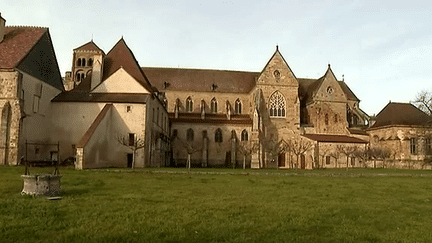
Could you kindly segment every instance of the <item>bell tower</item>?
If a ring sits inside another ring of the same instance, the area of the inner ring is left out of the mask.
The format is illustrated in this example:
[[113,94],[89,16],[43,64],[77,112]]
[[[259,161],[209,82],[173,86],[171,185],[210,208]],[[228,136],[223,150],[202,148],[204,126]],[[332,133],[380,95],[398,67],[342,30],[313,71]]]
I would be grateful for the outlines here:
[[99,73],[100,73],[100,69],[103,65],[103,59],[105,54],[91,39],[91,41],[73,50],[73,55],[71,76],[75,88],[79,84],[88,76],[93,72],[95,61],[96,60]]

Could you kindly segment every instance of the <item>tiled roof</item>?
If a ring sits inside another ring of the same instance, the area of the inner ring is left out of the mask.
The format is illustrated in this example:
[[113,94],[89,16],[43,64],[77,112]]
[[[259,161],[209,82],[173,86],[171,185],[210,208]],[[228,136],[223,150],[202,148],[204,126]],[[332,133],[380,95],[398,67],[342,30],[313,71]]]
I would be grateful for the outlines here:
[[6,33],[4,39],[0,44],[0,68],[8,69],[16,67],[26,56],[38,42],[43,35],[48,30],[47,28],[35,27],[6,26]]
[[430,117],[425,113],[413,105],[408,103],[400,103],[390,102],[380,111],[376,117],[376,122],[370,128],[374,128],[391,125],[427,125],[431,121],[431,117]]
[[52,102],[83,102],[110,103],[137,103],[146,104],[151,94],[133,93],[92,93],[73,90],[71,91],[63,92],[53,99]]
[[131,50],[128,47],[122,37],[116,44],[109,52],[106,56],[104,60],[104,66],[102,82],[115,73],[118,69],[122,68],[133,77],[150,92],[153,93],[153,89],[150,84],[146,76],[141,69]]
[[[324,76],[318,79],[310,79],[298,78],[299,84],[299,94],[302,100],[303,101],[307,103],[308,102],[312,100],[314,94],[319,88],[324,78]],[[344,81],[338,81],[338,83],[344,92],[348,100],[360,101],[355,95]]]
[[[237,71],[219,70],[197,69],[167,68],[162,68],[142,67],[142,69],[152,84],[154,86],[159,90],[164,90],[208,92],[212,91],[217,92],[247,93],[251,91],[255,85],[256,80],[260,73],[256,72]],[[214,83],[218,87],[214,90],[211,89]]]
[[344,135],[335,135],[317,134],[304,134],[303,136],[312,140],[320,142],[337,143],[361,143],[366,144],[369,142],[355,137],[352,137]]
[[74,49],[74,51],[86,51],[103,52],[101,53],[105,54],[102,49],[99,48],[93,41],[93,40],[79,47]]

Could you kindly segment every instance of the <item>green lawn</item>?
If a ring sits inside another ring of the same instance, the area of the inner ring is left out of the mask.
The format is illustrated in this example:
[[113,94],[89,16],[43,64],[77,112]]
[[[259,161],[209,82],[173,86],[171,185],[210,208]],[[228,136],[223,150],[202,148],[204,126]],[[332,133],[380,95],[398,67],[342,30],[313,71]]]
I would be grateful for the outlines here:
[[[22,182],[20,176],[24,172],[24,167],[0,167],[0,242],[193,242],[432,242],[432,171],[419,171],[374,169],[293,171],[287,170],[267,170],[193,169],[191,174],[184,169],[113,169],[76,171],[72,169],[61,168],[63,196],[61,200],[48,200],[44,197],[21,196]],[[32,168],[31,172],[51,170]]]

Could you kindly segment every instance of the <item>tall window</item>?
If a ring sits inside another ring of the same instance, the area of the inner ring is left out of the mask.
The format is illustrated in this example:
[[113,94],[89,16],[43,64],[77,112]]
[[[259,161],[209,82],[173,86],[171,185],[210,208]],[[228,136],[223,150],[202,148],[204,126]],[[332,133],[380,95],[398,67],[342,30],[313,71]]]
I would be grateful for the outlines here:
[[325,125],[329,125],[329,118],[328,114],[325,114]]
[[193,108],[193,102],[191,98],[192,97],[188,97],[186,100],[186,112],[192,112]]
[[88,66],[92,66],[93,64],[93,60],[91,57],[88,61]]
[[417,143],[416,138],[411,138],[410,141],[410,153],[412,154],[416,154],[417,152],[417,145],[416,147]]
[[82,60],[82,66],[86,66],[86,59],[84,57]]
[[215,142],[220,143],[223,141],[222,136],[222,131],[219,127],[215,132]]
[[432,154],[432,147],[431,138],[426,138],[425,141],[425,153],[428,155]]
[[235,113],[237,114],[241,114],[242,112],[242,105],[240,100],[238,98],[235,102]]
[[128,142],[129,146],[134,146],[135,142],[135,134],[133,133],[129,133],[129,141]]
[[194,139],[194,133],[193,128],[192,130],[191,128],[187,130],[187,141],[193,141]]
[[285,99],[282,94],[278,91],[277,91],[271,95],[269,102],[269,105],[270,117],[285,117]]
[[326,156],[326,165],[329,165],[331,160],[329,159],[331,159],[330,156]]
[[213,98],[211,101],[211,112],[213,113],[217,113],[217,103],[216,98]]
[[81,66],[81,62],[82,62],[80,57],[77,61],[77,66]]
[[246,130],[243,130],[241,134],[241,141],[248,141],[248,134]]

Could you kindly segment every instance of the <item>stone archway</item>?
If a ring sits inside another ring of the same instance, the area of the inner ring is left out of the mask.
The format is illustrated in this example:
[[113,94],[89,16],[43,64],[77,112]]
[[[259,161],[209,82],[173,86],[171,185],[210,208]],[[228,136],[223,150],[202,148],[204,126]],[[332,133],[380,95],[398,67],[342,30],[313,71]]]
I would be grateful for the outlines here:
[[8,160],[10,135],[10,129],[11,117],[12,113],[10,105],[8,101],[4,106],[2,110],[0,123],[1,121],[0,132],[0,163],[5,165],[8,164]]

